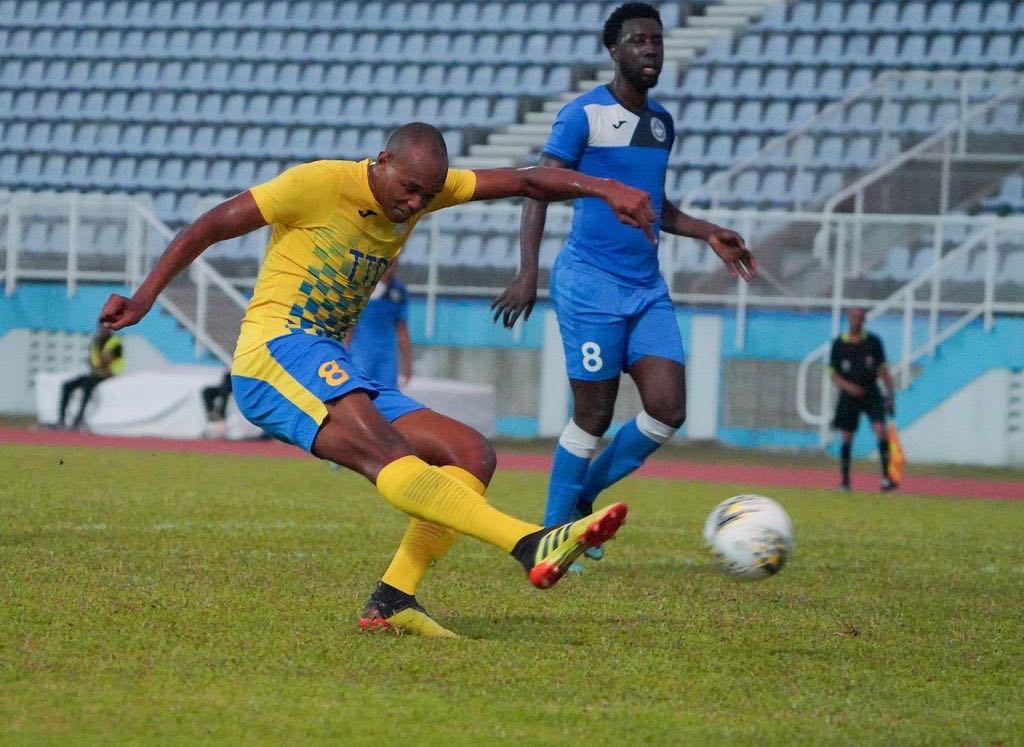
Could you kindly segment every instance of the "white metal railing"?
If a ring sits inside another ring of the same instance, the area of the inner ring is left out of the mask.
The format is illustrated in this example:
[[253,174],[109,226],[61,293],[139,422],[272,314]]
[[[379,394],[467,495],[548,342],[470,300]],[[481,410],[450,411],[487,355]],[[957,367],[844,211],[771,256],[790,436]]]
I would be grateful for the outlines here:
[[[5,255],[2,279],[6,296],[13,294],[19,282],[34,280],[58,280],[66,283],[68,297],[73,296],[81,282],[121,283],[135,290],[174,232],[155,215],[147,201],[127,195],[64,193],[10,193],[0,200],[0,217],[7,223],[2,238]],[[159,301],[196,339],[196,357],[207,351],[226,363],[230,363],[233,341],[217,340],[210,333],[208,321],[211,314],[242,314],[248,300],[219,273],[201,256],[192,265],[189,272],[174,282],[188,286],[177,302],[166,292]],[[108,227],[108,237],[117,237],[112,244],[104,243],[102,230],[86,235],[86,225]],[[214,287],[219,292],[220,306],[213,311],[209,294]],[[86,258],[95,266],[83,266]]]
[[[917,242],[917,251],[929,253],[928,267],[948,267],[953,258],[976,250],[976,244],[965,243],[989,231],[994,238],[985,295],[970,299],[944,292],[954,278],[932,272],[910,283],[911,296],[927,284],[928,298],[913,300],[914,313],[928,313],[931,340],[940,339],[939,316],[967,314],[983,302],[986,319],[994,313],[1024,313],[1024,300],[1007,292],[997,293],[995,268],[1009,251],[1024,251],[1024,220],[986,216],[856,215],[833,213],[719,209],[692,211],[695,215],[740,230],[756,253],[762,245],[775,246],[773,251],[811,257],[814,237],[827,230],[834,238],[825,260],[815,259],[813,269],[832,278],[813,292],[796,281],[795,291],[765,269],[753,284],[728,280],[717,257],[704,243],[663,234],[659,251],[662,271],[675,302],[736,308],[735,348],[744,349],[749,309],[758,308],[831,309],[833,336],[839,332],[841,308],[851,303],[875,308],[896,282],[878,268],[850,265],[857,252],[857,230],[893,228]],[[145,203],[134,198],[89,195],[17,193],[0,202],[0,224],[7,220],[0,241],[6,251],[3,281],[8,295],[22,279],[63,280],[71,294],[80,282],[112,282],[136,288],[173,233]],[[518,221],[520,208],[513,204],[478,204],[461,206],[429,216],[415,231],[402,265],[416,278],[409,290],[426,298],[426,337],[433,336],[438,300],[445,296],[495,297],[510,282],[518,262]],[[160,301],[197,339],[197,353],[206,350],[228,362],[234,339],[215,333],[226,316],[241,318],[247,298],[235,285],[251,286],[255,278],[226,280],[203,256],[176,283],[186,283],[185,292],[176,293],[174,283]],[[551,205],[542,264],[548,269],[570,224],[571,209],[564,205]],[[26,229],[31,223],[59,224],[67,230],[58,240],[36,241]],[[466,246],[485,246],[471,237],[498,240],[503,260],[463,254]],[[83,228],[101,221],[116,222],[114,246],[98,246],[96,234]],[[849,282],[875,270],[874,284],[851,289]],[[803,232],[777,246],[778,233],[801,225]],[[104,268],[94,267],[97,253],[111,259]],[[58,263],[45,264],[38,259],[48,253],[57,255]]]
[[[879,216],[864,217],[886,221],[902,220],[930,226],[936,239],[934,246],[919,251],[933,252],[933,262],[915,278],[881,301],[868,304],[842,299],[848,242],[840,242],[836,248],[832,338],[839,334],[841,306],[855,304],[867,307],[866,322],[894,314],[900,315],[900,350],[893,367],[897,386],[902,390],[910,386],[913,365],[927,356],[933,356],[942,343],[980,317],[986,331],[991,330],[996,312],[1024,313],[1024,300],[1019,295],[1000,303],[997,298],[997,271],[1003,251],[1024,252],[1024,219],[1002,219],[992,216],[977,217]],[[821,444],[828,442],[831,401],[831,382],[827,365],[832,339],[824,342],[806,355],[798,366],[796,397],[797,411],[803,421],[818,427]],[[943,254],[941,238],[945,229],[956,222],[966,226],[969,234],[953,249]],[[811,366],[821,363],[819,408],[813,411],[809,399]],[[942,301],[942,291],[959,290],[956,301]],[[847,221],[856,220],[857,216],[848,216]],[[964,277],[970,265],[970,277]]]
[[[939,160],[939,178],[935,201],[928,213],[942,216],[949,211],[951,190],[954,178],[953,163],[959,161],[1003,165],[1009,169],[1020,168],[1022,163],[1019,152],[992,152],[985,141],[977,143],[981,148],[972,148],[970,135],[978,124],[1000,107],[1012,102],[1019,106],[1024,100],[1024,76],[1015,76],[1016,85],[1010,85],[983,103],[971,108],[964,108],[960,117],[877,168],[865,174],[826,200],[822,209],[826,214],[835,212],[840,205],[852,199],[852,213],[879,213],[878,206],[865,204],[866,191],[887,177],[903,169],[915,161]],[[819,236],[816,251],[822,254],[829,241],[827,230]],[[858,251],[861,244],[858,231]]]
[[[844,170],[844,164],[826,163],[815,157],[816,142],[829,135],[856,135],[870,138],[872,167],[883,166],[900,152],[908,150],[936,131],[962,121],[970,110],[1021,82],[1021,74],[1011,71],[910,71],[886,71],[853,89],[841,99],[830,104],[808,121],[771,140],[758,151],[738,161],[729,169],[716,173],[701,185],[684,194],[682,199],[684,210],[697,202],[708,203],[712,209],[734,197],[737,183],[745,173],[759,180],[762,172],[785,167],[794,170],[792,203],[784,207],[799,211],[821,203],[833,190],[813,188],[804,176],[821,167]],[[919,129],[896,129],[899,109],[916,102],[924,102],[935,108],[936,115]],[[871,108],[874,131],[852,132],[848,121],[859,106]]]

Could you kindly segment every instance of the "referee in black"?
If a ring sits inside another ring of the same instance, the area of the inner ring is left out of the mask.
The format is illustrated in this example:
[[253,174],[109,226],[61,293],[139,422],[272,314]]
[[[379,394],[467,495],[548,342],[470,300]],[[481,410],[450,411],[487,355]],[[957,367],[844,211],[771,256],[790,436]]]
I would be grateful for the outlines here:
[[[841,490],[850,491],[850,476],[851,442],[862,412],[868,416],[878,441],[882,475],[881,490],[887,492],[899,486],[888,477],[889,457],[889,444],[885,424],[886,412],[891,416],[894,410],[894,384],[888,368],[882,342],[877,336],[864,330],[865,310],[861,307],[851,307],[847,312],[848,331],[834,340],[831,351],[830,362],[831,381],[841,390],[832,426],[841,433]],[[886,397],[882,397],[877,380],[880,376],[885,385]]]

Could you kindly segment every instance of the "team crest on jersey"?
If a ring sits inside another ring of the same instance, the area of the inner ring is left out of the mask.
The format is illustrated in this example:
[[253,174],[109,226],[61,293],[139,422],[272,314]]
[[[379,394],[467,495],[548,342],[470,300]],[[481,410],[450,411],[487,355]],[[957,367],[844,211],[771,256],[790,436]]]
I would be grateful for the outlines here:
[[661,119],[656,117],[651,117],[650,121],[652,134],[657,141],[664,142],[666,138],[667,134],[665,126]]

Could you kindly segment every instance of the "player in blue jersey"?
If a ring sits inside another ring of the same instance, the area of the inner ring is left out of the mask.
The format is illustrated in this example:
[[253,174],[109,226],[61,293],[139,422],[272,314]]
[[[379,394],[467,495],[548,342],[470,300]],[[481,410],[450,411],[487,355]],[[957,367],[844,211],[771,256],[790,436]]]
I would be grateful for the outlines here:
[[[572,418],[565,427],[555,451],[544,522],[553,526],[582,511],[585,515],[600,491],[632,472],[683,424],[685,417],[685,353],[668,289],[659,271],[657,248],[641,231],[620,225],[597,199],[576,199],[572,229],[551,273],[551,295],[557,313],[574,401]],[[673,120],[668,111],[647,96],[657,82],[663,63],[662,23],[655,7],[639,2],[623,4],[609,16],[602,37],[615,65],[614,79],[567,104],[558,115],[543,152],[542,164],[577,170],[590,176],[613,177],[649,193],[657,215],[654,230],[706,240],[732,274],[748,281],[756,274],[756,262],[738,233],[686,215],[665,199],[665,175],[675,135]],[[521,314],[527,319],[536,298],[539,247],[546,216],[546,203],[527,199],[521,221],[521,269],[515,280],[493,304],[494,316],[510,328]],[[619,430],[607,448],[591,463],[601,437],[610,425],[622,371],[629,372],[640,392],[643,411]]]
[[397,259],[388,268],[375,288],[367,304],[346,341],[347,346],[357,366],[363,373],[376,382],[396,389],[410,379],[413,372],[411,343],[407,324],[408,307],[406,286],[396,277]]

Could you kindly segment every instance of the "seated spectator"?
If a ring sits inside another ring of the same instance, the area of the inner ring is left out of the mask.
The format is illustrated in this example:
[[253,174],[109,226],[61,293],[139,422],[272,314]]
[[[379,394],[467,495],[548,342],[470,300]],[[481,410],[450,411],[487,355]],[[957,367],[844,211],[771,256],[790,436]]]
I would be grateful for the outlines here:
[[65,382],[62,389],[58,423],[58,427],[65,428],[66,410],[73,392],[78,389],[82,389],[82,399],[77,415],[71,427],[77,430],[81,425],[86,408],[97,385],[110,377],[123,373],[125,366],[123,347],[121,338],[113,334],[109,328],[100,324],[90,344],[89,359],[90,373]]
[[221,383],[203,388],[202,393],[207,419],[212,422],[222,421],[226,420],[226,408],[232,389],[231,376],[230,371],[225,371]]

